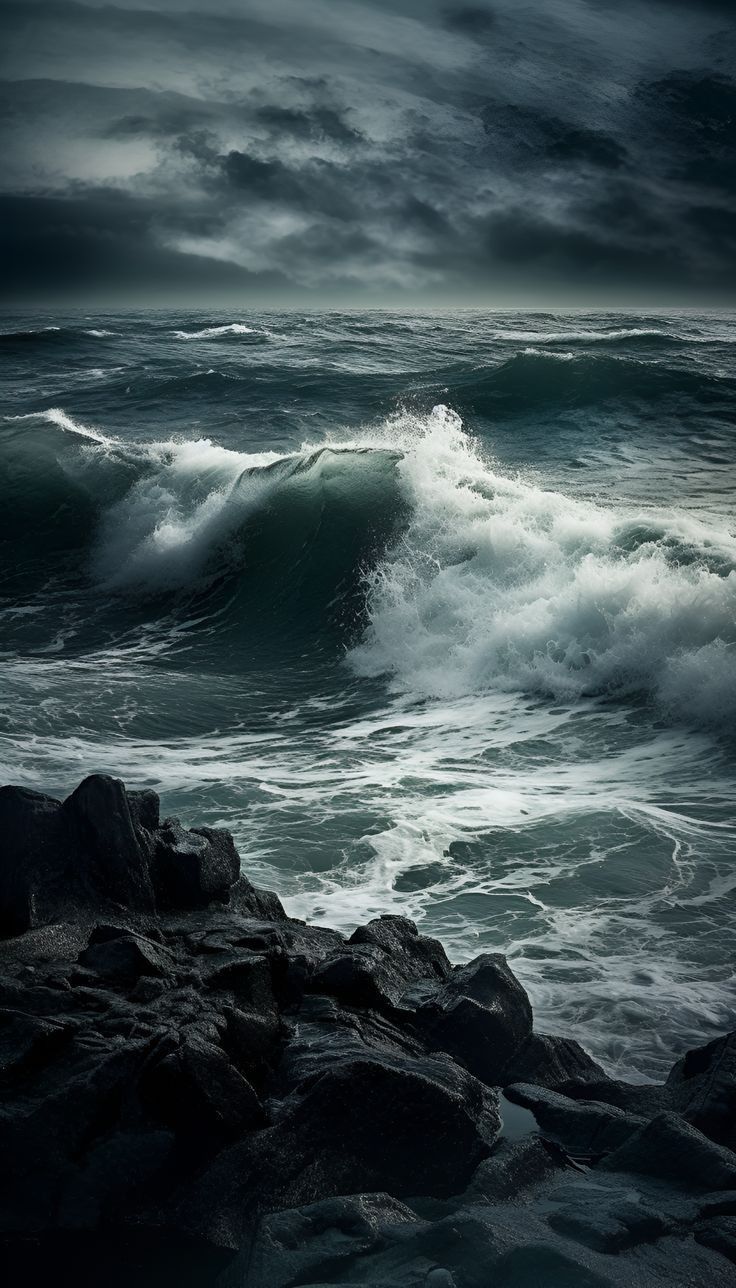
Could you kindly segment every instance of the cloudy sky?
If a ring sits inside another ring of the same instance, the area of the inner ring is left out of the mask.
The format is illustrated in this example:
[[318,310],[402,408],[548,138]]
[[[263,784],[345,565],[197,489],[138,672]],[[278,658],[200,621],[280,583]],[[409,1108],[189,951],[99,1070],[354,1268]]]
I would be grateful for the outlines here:
[[7,299],[122,303],[223,302],[247,298],[260,305],[548,304],[674,304],[734,302],[736,268],[736,0],[352,0],[0,0],[2,82],[0,86],[2,289]]

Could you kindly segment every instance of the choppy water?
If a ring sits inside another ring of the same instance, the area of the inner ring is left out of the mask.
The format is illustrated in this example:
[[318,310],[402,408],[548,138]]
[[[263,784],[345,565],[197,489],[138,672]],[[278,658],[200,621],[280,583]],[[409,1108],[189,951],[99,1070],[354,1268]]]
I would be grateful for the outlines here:
[[169,812],[233,829],[250,876],[279,890],[291,913],[346,928],[382,911],[406,912],[462,959],[486,947],[505,950],[529,989],[542,1027],[575,1035],[614,1071],[656,1077],[683,1048],[734,1024],[736,613],[736,366],[736,314],[270,314],[155,313],[1,318],[0,496],[1,778],[62,793],[95,768],[159,789]]

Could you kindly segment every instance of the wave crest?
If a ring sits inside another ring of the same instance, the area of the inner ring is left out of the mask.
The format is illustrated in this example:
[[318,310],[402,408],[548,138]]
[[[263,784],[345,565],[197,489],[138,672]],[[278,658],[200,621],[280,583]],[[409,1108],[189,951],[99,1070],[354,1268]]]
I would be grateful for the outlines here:
[[677,717],[728,727],[736,714],[736,538],[682,515],[630,515],[543,490],[519,478],[506,477],[483,460],[455,414],[440,406],[432,412],[417,451],[406,453],[398,468],[412,504],[412,517],[402,538],[366,579],[370,621],[364,640],[350,654],[353,667],[364,676],[390,675],[398,688],[421,695],[452,698],[492,689],[534,691],[565,701],[591,696],[648,697]]

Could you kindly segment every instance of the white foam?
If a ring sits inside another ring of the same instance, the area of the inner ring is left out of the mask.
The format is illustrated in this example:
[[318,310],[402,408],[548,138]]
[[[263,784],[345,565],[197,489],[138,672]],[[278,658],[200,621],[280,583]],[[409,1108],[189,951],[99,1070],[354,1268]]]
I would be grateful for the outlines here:
[[271,484],[270,475],[244,477],[244,471],[257,470],[280,459],[277,453],[246,454],[224,448],[206,439],[190,441],[153,443],[143,449],[150,468],[103,518],[95,560],[95,572],[102,583],[111,588],[143,589],[149,592],[195,583],[203,572],[214,551],[220,549]]
[[115,333],[109,330],[103,329],[96,329],[86,329],[84,333],[96,338],[105,338],[113,336]]
[[499,341],[507,340],[520,342],[537,343],[576,342],[587,343],[606,342],[648,337],[655,338],[680,339],[680,337],[668,331],[655,328],[640,328],[639,327],[602,330],[590,329],[559,331],[529,330],[498,330],[493,333],[492,338]]
[[55,426],[64,432],[88,439],[104,446],[111,446],[116,440],[103,434],[95,428],[81,424],[59,408],[50,408],[43,411],[16,415],[11,415],[3,417],[6,421],[25,421],[40,420]]
[[175,330],[174,334],[175,338],[183,340],[216,338],[227,335],[260,334],[257,329],[241,323],[233,323],[231,324],[209,327],[194,331]]
[[362,643],[349,654],[354,669],[365,676],[390,675],[399,690],[419,695],[450,698],[493,690],[540,692],[563,700],[605,694],[627,697],[644,693],[674,716],[727,727],[736,715],[736,539],[732,533],[679,514],[634,514],[609,506],[584,503],[505,475],[483,459],[455,413],[437,406],[428,418],[399,415],[387,432],[406,453],[398,467],[413,507],[413,517],[400,541],[367,577],[370,624]]

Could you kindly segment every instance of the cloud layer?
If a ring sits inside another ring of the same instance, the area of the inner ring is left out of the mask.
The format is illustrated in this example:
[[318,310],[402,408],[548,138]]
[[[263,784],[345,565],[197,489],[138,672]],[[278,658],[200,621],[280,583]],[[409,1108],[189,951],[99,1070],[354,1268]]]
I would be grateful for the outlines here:
[[4,293],[11,300],[41,298],[146,303],[250,298],[262,304],[705,303],[732,299],[736,280],[736,23],[731,0],[560,0],[555,5],[509,0],[470,4],[421,0],[214,0],[196,10],[190,0],[4,0],[0,124],[5,164],[0,190]]

